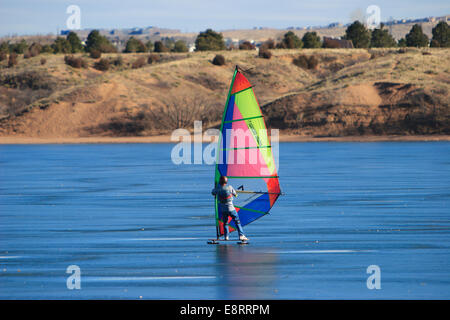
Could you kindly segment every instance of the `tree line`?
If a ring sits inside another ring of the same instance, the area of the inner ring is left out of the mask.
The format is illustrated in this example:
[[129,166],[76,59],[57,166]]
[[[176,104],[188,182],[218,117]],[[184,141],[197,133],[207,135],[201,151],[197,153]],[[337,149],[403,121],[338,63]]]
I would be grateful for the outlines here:
[[351,40],[355,48],[367,48],[371,47],[375,48],[392,47],[450,47],[450,29],[448,24],[443,21],[439,22],[432,30],[432,40],[424,33],[420,24],[413,25],[409,32],[404,37],[397,41],[389,34],[388,30],[384,28],[384,24],[381,23],[379,28],[377,28],[372,31],[366,28],[363,24],[358,21],[356,21],[347,28],[344,39]]
[[[83,52],[91,53],[95,51],[102,53],[114,53],[118,52],[117,48],[111,42],[108,38],[100,34],[99,30],[92,30],[89,34],[84,45],[78,36],[76,32],[69,32],[66,37],[59,36],[50,44],[41,45],[37,43],[28,44],[24,39],[16,43],[4,42],[0,43],[0,52],[8,54],[9,53],[22,54],[27,55],[31,53],[32,56],[41,53],[56,53],[71,54]],[[134,37],[130,37],[127,41],[123,52],[127,53],[136,52],[187,52],[188,50],[186,42],[182,40],[175,40],[171,38],[164,38],[153,43],[149,41],[145,43]]]
[[[450,27],[446,22],[442,21],[437,24],[432,30],[433,36],[431,40],[423,32],[421,25],[415,24],[406,36],[398,41],[396,41],[382,23],[379,27],[373,30],[368,29],[363,23],[355,20],[346,30],[343,39],[350,40],[355,48],[378,48],[401,47],[450,47]],[[290,31],[285,33],[282,39],[276,43],[273,39],[269,39],[260,46],[264,49],[286,49],[317,48],[326,47],[326,43],[322,42],[319,36],[316,32],[306,32],[301,39],[294,32]],[[200,51],[209,50],[227,50],[222,34],[214,31],[211,28],[199,34],[195,42],[196,50]],[[239,49],[253,49],[256,47],[247,41],[239,45]]]
[[[450,47],[450,26],[442,20],[432,30],[432,38],[430,39],[423,32],[421,25],[415,24],[404,38],[396,41],[382,23],[375,30],[370,30],[361,22],[355,20],[346,30],[343,39],[350,40],[355,48],[413,47]],[[107,53],[117,52],[117,48],[112,44],[108,38],[100,34],[99,30],[93,30],[89,34],[84,45],[75,32],[69,32],[66,37],[58,36],[52,44],[41,45],[37,43],[28,44],[25,40],[15,43],[4,42],[0,43],[0,61],[4,58],[6,54],[24,54],[24,58],[35,56],[41,53],[57,53],[72,54],[81,52],[96,53],[94,52]],[[271,39],[264,42],[261,46],[262,50],[273,49],[319,48],[326,46],[316,32],[306,32],[301,39],[294,32],[289,31],[277,42]],[[134,52],[188,52],[186,41],[166,38],[153,42],[149,41],[145,43],[134,37],[130,37],[127,41],[123,52],[127,53]],[[210,50],[219,51],[233,48],[227,47],[222,34],[211,29],[207,29],[196,36],[195,45],[196,51],[203,51]],[[244,50],[255,49],[255,45],[245,40],[237,49]]]

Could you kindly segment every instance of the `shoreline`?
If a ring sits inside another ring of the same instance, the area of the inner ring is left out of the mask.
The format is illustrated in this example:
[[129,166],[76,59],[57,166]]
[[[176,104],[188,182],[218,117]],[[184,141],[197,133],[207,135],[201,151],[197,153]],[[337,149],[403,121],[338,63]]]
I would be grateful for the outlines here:
[[[0,145],[27,144],[115,144],[138,143],[179,143],[179,140],[173,141],[170,135],[159,135],[161,136],[129,137],[49,137],[43,138],[15,136],[0,136]],[[279,137],[279,142],[390,142],[439,141],[450,141],[450,135],[433,135],[403,136],[399,135],[381,136],[356,136],[334,137],[319,137],[281,134]],[[210,143],[209,139],[203,143]],[[194,141],[193,136],[190,141]]]

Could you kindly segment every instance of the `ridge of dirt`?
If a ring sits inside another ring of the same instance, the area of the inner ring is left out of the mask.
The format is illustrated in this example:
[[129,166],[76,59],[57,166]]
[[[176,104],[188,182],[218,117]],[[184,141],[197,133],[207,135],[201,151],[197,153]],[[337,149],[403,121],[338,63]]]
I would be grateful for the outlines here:
[[[282,134],[310,137],[445,135],[450,134],[450,69],[450,49],[409,49],[402,51],[395,49],[305,49],[301,50],[274,50],[271,60],[258,58],[255,51],[234,51],[220,52],[228,63],[224,66],[214,66],[211,62],[217,52],[200,52],[184,54],[167,54],[157,63],[133,70],[130,65],[143,54],[120,54],[124,61],[122,67],[112,67],[107,73],[93,69],[94,60],[84,57],[90,64],[87,69],[75,69],[64,64],[64,55],[46,55],[47,63],[42,67],[39,57],[24,60],[20,59],[17,67],[7,69],[4,62],[0,62],[0,137],[23,137],[43,139],[106,137],[161,136],[181,127],[192,130],[194,120],[203,120],[203,129],[217,126],[220,120],[235,64],[241,66],[252,85],[269,127],[281,129]],[[313,56],[319,61],[316,67],[310,69],[298,67],[291,62],[300,55]],[[113,59],[119,54],[111,54],[104,57]]]

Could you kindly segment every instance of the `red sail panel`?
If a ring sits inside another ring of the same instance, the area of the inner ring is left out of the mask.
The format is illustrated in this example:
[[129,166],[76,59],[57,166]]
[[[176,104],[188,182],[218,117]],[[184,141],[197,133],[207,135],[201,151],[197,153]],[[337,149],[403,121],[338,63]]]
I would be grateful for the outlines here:
[[231,94],[244,90],[251,87],[251,85],[247,79],[239,72],[237,72],[235,77]]

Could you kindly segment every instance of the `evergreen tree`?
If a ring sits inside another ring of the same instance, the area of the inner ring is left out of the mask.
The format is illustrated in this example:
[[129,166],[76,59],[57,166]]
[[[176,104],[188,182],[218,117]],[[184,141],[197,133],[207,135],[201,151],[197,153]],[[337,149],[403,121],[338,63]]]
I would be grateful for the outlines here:
[[404,38],[400,38],[402,39],[399,39],[397,44],[399,48],[400,47],[406,47],[406,39]]
[[432,30],[432,36],[433,34],[432,40],[433,46],[446,47],[450,47],[450,29],[449,25],[445,22],[441,20]]
[[126,46],[124,52],[128,53],[135,52],[146,52],[148,51],[147,48],[143,42],[138,39],[132,37],[127,41]]
[[320,38],[317,34],[316,32],[306,32],[303,37],[302,39],[303,45],[304,43],[304,48],[319,48],[321,47],[321,43]]
[[89,53],[93,50],[97,50],[104,53],[112,52],[116,52],[115,48],[105,36],[100,35],[99,31],[98,30],[94,30],[89,33],[86,43],[86,49]]
[[285,34],[283,39],[282,40],[283,47],[289,49],[294,49],[301,48],[303,47],[303,43],[302,41],[294,32],[290,31]]
[[211,29],[207,29],[206,31],[202,32],[200,32],[196,39],[195,43],[196,47],[196,51],[219,50],[225,50],[226,48],[225,43],[223,39],[223,35],[214,31]]
[[53,49],[51,45],[47,44],[46,44],[42,46],[41,53],[53,53]]
[[354,47],[357,48],[368,48],[370,44],[370,32],[361,22],[357,21],[354,21],[346,30],[346,34],[344,38],[352,41]]
[[424,47],[428,46],[429,41],[428,36],[424,34],[422,28],[419,24],[415,24],[411,29],[409,33],[405,36],[406,40],[406,45],[409,47]]
[[145,45],[147,49],[147,52],[150,52],[154,50],[154,43],[153,45],[152,41],[148,40],[150,41],[147,41]]
[[188,50],[187,46],[185,42],[186,41],[181,40],[177,40],[174,44],[173,52],[187,52]]
[[53,50],[53,53],[65,53],[67,54],[72,52],[72,50],[71,43],[66,39],[62,37],[57,37],[53,44],[51,46]]
[[71,52],[74,53],[81,52],[83,51],[83,47],[81,43],[81,41],[76,33],[71,31],[67,36],[66,40],[70,43],[71,47]]
[[156,41],[154,45],[154,52],[168,52],[169,50],[164,44],[162,41]]
[[102,41],[102,37],[99,32],[98,30],[92,30],[89,34],[87,38],[86,44],[86,48],[88,52],[92,51],[93,50],[99,50],[99,47]]
[[9,43],[5,41],[6,42],[2,42],[0,45],[0,52],[6,53],[8,54],[10,52]]
[[396,42],[394,38],[389,33],[387,29],[384,29],[384,24],[380,23],[380,28],[377,28],[372,31],[371,38],[371,47],[383,48],[394,47],[396,46]]
[[18,54],[22,54],[28,49],[28,45],[26,41],[27,40],[22,39],[20,42],[10,45],[10,52],[14,52]]

